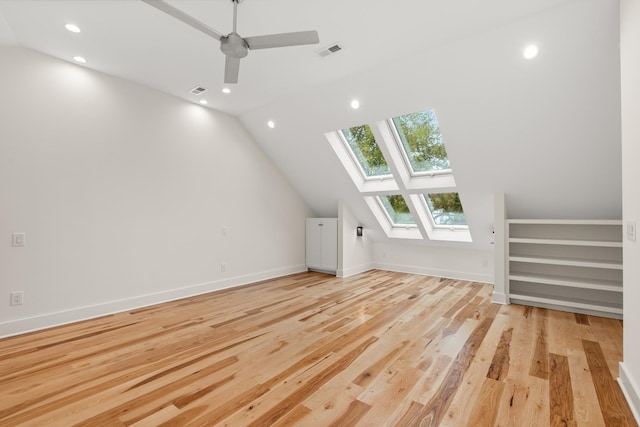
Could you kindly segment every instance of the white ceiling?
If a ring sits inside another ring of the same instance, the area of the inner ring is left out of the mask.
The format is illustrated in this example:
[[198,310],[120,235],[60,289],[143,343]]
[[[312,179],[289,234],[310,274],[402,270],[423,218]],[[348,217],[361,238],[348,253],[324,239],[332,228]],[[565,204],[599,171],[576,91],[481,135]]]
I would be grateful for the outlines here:
[[[247,36],[316,29],[320,35],[320,45],[253,51],[242,61],[240,80],[230,97],[219,93],[223,85],[224,58],[217,41],[138,0],[1,0],[0,5],[0,44],[18,44],[67,61],[79,54],[88,59],[87,67],[143,84],[185,99],[195,100],[187,91],[199,84],[212,90],[206,95],[211,107],[233,114],[241,113],[273,102],[293,92],[357,73],[393,59],[411,56],[416,50],[466,36],[567,1],[563,0],[492,0],[489,4],[472,0],[444,1],[406,0],[401,2],[386,0],[244,0],[238,7],[238,33]],[[232,30],[232,0],[171,0],[171,4],[224,34]],[[344,45],[344,51],[332,58],[322,59],[314,52],[336,42]],[[69,33],[63,26],[71,21],[83,29],[80,34]]]
[[[19,45],[68,61],[75,55],[87,57],[86,67],[124,78],[193,102],[201,99],[187,92],[196,85],[207,87],[208,106],[237,116],[318,215],[335,216],[338,200],[344,200],[367,228],[380,231],[367,208],[324,138],[326,132],[427,108],[435,108],[476,246],[488,246],[493,220],[493,192],[507,192],[509,212],[514,217],[544,217],[609,218],[621,216],[618,14],[617,0],[402,0],[244,0],[239,6],[238,32],[244,36],[316,29],[320,35],[320,45],[253,51],[241,61],[240,78],[229,95],[222,95],[224,59],[216,41],[138,0],[1,0],[0,5],[0,45]],[[175,0],[170,3],[221,32],[231,32],[232,0]],[[525,61],[520,54],[523,46],[536,41],[542,53],[534,61]],[[345,48],[341,52],[322,59],[314,51],[337,42]],[[355,112],[347,106],[352,97],[359,97],[363,107]],[[69,21],[81,27],[81,34],[72,34],[63,28]],[[268,118],[277,122],[276,130],[265,128]]]

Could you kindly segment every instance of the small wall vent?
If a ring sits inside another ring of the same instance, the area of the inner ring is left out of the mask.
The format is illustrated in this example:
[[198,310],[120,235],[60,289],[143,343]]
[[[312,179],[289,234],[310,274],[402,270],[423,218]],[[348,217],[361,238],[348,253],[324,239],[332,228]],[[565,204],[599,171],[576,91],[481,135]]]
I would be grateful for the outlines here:
[[315,52],[321,57],[325,57],[338,52],[342,50],[342,46],[337,43],[335,43],[317,51]]
[[190,90],[189,92],[192,94],[196,95],[200,95],[206,91],[208,89],[200,86],[196,86],[196,87]]

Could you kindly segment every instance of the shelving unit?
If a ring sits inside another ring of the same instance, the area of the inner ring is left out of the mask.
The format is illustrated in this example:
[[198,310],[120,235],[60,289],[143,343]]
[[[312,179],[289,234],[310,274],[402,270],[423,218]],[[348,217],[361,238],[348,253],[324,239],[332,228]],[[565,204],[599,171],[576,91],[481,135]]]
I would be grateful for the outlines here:
[[622,222],[614,220],[533,220],[511,219],[506,221],[505,233],[506,247],[505,253],[506,299],[511,302],[616,318],[622,318]]

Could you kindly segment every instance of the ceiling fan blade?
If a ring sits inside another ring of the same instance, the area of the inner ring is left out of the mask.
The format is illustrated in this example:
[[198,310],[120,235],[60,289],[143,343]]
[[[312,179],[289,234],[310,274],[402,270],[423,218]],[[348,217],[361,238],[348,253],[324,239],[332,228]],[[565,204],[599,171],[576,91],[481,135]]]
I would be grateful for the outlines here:
[[171,16],[196,29],[218,40],[220,40],[224,35],[215,30],[202,22],[174,7],[162,0],[142,0],[142,1],[155,8]]
[[319,43],[319,37],[317,31],[303,31],[301,32],[294,32],[250,37],[243,38],[251,50],[260,49],[283,47],[301,45],[315,44]]
[[230,84],[236,84],[238,81],[239,70],[240,62],[240,58],[236,58],[228,56],[226,56],[225,67],[225,71],[224,82]]

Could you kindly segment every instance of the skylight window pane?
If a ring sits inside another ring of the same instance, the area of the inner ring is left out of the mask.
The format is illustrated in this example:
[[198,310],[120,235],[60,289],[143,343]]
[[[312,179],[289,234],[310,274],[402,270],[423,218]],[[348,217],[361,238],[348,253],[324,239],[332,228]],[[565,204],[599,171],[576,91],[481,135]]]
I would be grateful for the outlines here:
[[433,219],[436,226],[466,226],[467,222],[463,210],[458,193],[439,193],[435,194],[425,194],[424,197],[428,206]]
[[425,172],[450,169],[450,165],[445,148],[443,144],[437,119],[434,110],[426,110],[426,111],[399,116],[392,119],[413,172]]
[[380,196],[379,198],[394,225],[416,225],[415,221],[402,195],[391,195],[389,196]]
[[391,173],[389,168],[382,154],[369,125],[364,125],[342,130],[343,135],[348,144],[367,177],[387,175]]

